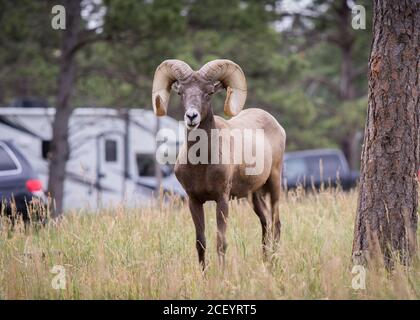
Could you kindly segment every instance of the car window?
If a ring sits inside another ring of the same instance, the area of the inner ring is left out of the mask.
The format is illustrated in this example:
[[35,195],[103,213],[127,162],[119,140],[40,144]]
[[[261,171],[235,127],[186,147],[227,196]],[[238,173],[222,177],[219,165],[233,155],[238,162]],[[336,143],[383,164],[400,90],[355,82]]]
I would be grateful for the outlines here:
[[284,174],[285,178],[291,181],[297,180],[300,178],[304,177],[307,173],[307,166],[303,158],[291,158],[286,160],[285,159]]
[[337,176],[341,177],[343,168],[342,168],[340,160],[338,156],[334,155],[321,155],[317,156],[309,156],[305,158],[308,170],[307,175],[317,180],[321,180],[326,181],[335,179]]
[[11,152],[7,147],[0,145],[0,171],[1,173],[12,172],[16,170],[18,170],[18,164],[17,164],[15,159],[12,158],[14,154],[11,154]]

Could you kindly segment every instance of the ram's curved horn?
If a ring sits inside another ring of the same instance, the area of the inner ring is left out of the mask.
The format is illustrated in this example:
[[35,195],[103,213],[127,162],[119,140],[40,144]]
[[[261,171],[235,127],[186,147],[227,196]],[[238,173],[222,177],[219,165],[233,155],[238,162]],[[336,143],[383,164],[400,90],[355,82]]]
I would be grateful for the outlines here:
[[207,80],[215,81],[220,80],[227,90],[227,95],[224,106],[224,113],[231,116],[237,115],[242,109],[245,103],[247,95],[247,85],[245,76],[241,68],[235,63],[229,60],[218,59],[207,63],[198,71],[201,76]]
[[174,82],[178,80],[183,80],[189,77],[193,72],[190,66],[186,63],[180,60],[171,59],[173,60],[164,60],[157,68],[154,75],[152,94],[152,99],[153,107],[154,111],[157,116],[161,116],[166,115],[170,95],[171,87]]

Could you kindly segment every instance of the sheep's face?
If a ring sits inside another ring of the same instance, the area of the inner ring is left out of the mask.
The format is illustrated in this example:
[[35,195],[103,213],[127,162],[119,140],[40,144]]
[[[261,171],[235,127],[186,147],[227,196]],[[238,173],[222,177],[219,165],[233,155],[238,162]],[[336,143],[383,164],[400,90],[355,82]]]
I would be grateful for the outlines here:
[[180,95],[182,104],[185,110],[184,119],[185,124],[188,130],[196,129],[207,117],[212,112],[211,107],[211,96],[219,90],[222,86],[218,80],[216,83],[205,81],[197,76],[194,75],[183,82],[179,81],[175,82],[172,89]]

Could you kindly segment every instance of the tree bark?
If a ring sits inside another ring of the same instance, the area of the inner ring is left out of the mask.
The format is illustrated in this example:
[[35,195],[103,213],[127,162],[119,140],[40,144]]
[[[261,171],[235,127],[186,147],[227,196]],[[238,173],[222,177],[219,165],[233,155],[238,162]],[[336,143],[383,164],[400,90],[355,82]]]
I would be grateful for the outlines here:
[[380,258],[388,269],[392,269],[394,263],[398,260],[405,265],[409,264],[417,249],[416,233],[417,229],[418,184],[416,174],[419,164],[420,108],[419,104],[420,36],[420,4],[418,0],[409,1],[375,0],[373,27],[373,39],[369,65],[369,78],[368,111],[362,156],[360,187],[354,233],[352,256],[355,264],[367,264],[371,261]]
[[49,176],[48,187],[49,193],[55,202],[55,210],[53,210],[55,216],[61,215],[63,209],[64,183],[66,172],[66,163],[69,158],[70,154],[68,139],[68,126],[70,117],[72,112],[72,108],[69,103],[70,97],[74,87],[76,66],[75,58],[76,46],[79,40],[79,32],[81,21],[81,0],[68,0],[65,2],[66,16],[66,29],[59,32],[63,32],[61,51],[60,70],[58,80],[58,89],[56,101],[56,112],[52,130],[53,132],[49,168]]

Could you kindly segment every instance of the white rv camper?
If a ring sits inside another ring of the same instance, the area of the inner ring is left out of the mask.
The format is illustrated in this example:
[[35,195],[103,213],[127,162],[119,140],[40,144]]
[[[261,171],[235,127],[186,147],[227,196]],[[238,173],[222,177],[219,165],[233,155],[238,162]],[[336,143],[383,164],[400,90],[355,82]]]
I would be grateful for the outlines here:
[[[156,139],[157,128],[167,128],[179,133],[175,139],[166,139],[168,152],[176,152],[184,137],[182,130],[177,121],[169,117],[156,118],[151,110],[136,109],[122,110],[103,108],[76,108],[72,114],[69,125],[70,158],[67,163],[64,190],[64,209],[85,207],[92,208],[123,203],[128,206],[137,206],[147,204],[153,197],[159,179],[163,190],[184,196],[185,193],[173,173],[172,166],[161,166],[161,178],[156,178],[155,169]],[[41,179],[45,189],[48,179],[48,164],[49,148],[52,135],[52,123],[55,112],[55,108],[22,108],[6,107],[0,109],[0,138],[4,140],[12,140],[26,156]]]

